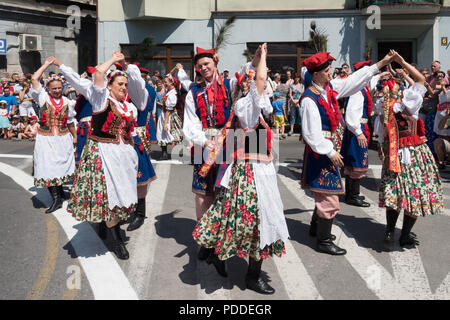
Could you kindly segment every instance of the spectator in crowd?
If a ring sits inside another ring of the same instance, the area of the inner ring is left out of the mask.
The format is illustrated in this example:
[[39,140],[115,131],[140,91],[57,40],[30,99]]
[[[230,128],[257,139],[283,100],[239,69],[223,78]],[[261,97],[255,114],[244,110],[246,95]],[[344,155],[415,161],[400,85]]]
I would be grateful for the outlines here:
[[288,136],[292,135],[294,131],[294,126],[296,125],[301,126],[300,113],[300,97],[304,91],[304,87],[301,81],[301,77],[298,73],[294,78],[294,82],[290,86],[289,92],[290,110],[290,131],[288,132]]
[[23,89],[20,93],[19,96],[19,103],[20,101],[19,109],[19,113],[22,118],[25,125],[26,127],[28,124],[28,118],[31,116],[36,116],[36,115],[33,104],[34,100],[31,96],[30,89],[30,85],[27,81],[26,83],[25,81]]
[[17,105],[17,101],[15,97],[11,94],[11,88],[10,86],[6,86],[4,87],[3,88],[3,94],[4,95],[0,96],[0,100],[6,101],[8,104],[8,113],[10,114],[10,118],[14,115],[15,115]]
[[275,73],[273,77],[273,81],[275,84],[275,90],[276,92],[276,87],[281,83],[280,79],[281,77],[280,73]]
[[450,108],[450,96],[449,85],[445,85],[443,80],[441,78],[440,83],[437,87],[439,90],[442,85],[442,90],[439,95],[439,103],[435,120],[434,127],[434,131],[437,135],[437,137],[434,141],[434,149],[437,157],[438,167],[442,170],[446,168],[445,161],[449,159],[450,153],[450,130],[449,126]]
[[294,80],[292,77],[292,73],[291,70],[287,69],[285,73],[287,78],[286,84],[289,86],[292,84],[293,84]]
[[8,105],[6,101],[0,100],[0,132],[5,140],[8,139],[8,132],[11,124],[9,120]]
[[154,111],[154,119],[159,119],[159,117],[162,111],[164,104],[162,100],[162,99],[166,92],[163,82],[161,79],[157,79],[156,82],[156,107]]
[[[441,63],[438,61],[434,61],[431,65],[431,74],[426,80],[430,86],[433,86],[438,77],[438,74],[441,70]],[[444,75],[445,84],[449,84],[449,80],[446,76],[445,78],[445,72]]]
[[284,103],[287,108],[288,96],[290,87],[289,86],[287,83],[288,78],[287,77],[286,75],[281,75],[280,78],[280,82],[277,87],[276,90],[276,91],[280,93],[280,97],[281,99]]
[[20,141],[24,136],[25,126],[20,121],[20,116],[14,114],[12,122],[10,129],[8,133],[8,137],[11,139],[12,138],[18,138]]
[[3,95],[4,93],[4,89],[5,87],[9,87],[9,88],[11,93],[12,92],[14,91],[14,88],[10,86],[9,86],[8,81],[9,80],[5,77],[4,76],[1,80],[0,93],[0,95]]
[[274,95],[274,100],[272,104],[273,108],[274,120],[277,136],[279,136],[280,130],[281,127],[281,137],[282,139],[286,138],[286,135],[284,134],[285,130],[285,121],[287,121],[286,113],[285,108],[285,102],[282,100],[279,92],[275,92]]
[[151,79],[153,83],[156,83],[156,81],[158,78],[162,80],[160,75],[160,71],[159,70],[155,70],[153,73],[153,75]]
[[223,79],[230,79],[229,76],[229,71],[228,70],[224,70],[223,73]]
[[350,68],[348,64],[347,63],[343,63],[345,64],[342,64],[341,69],[340,77],[343,77],[344,78],[350,75],[351,71],[350,73]]
[[26,126],[24,134],[25,137],[33,140],[35,139],[39,126],[38,120],[36,116],[31,116],[30,119],[30,123]]

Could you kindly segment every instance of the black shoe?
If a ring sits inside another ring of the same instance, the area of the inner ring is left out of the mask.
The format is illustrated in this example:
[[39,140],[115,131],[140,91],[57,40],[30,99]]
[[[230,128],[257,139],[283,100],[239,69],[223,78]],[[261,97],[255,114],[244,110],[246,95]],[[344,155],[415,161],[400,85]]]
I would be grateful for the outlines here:
[[51,195],[52,195],[53,201],[51,205],[45,212],[46,213],[51,213],[61,208],[62,206],[63,201],[62,201],[59,190],[59,187],[57,187],[51,186],[53,187],[48,187],[49,190]]
[[249,264],[248,271],[246,277],[246,287],[249,289],[261,294],[273,294],[275,291],[275,289],[271,287],[268,283],[261,278],[260,273],[261,273],[262,259],[258,261],[254,260],[253,258],[249,258]]
[[335,245],[331,239],[331,230],[333,219],[326,219],[318,217],[317,238],[317,249],[319,252],[326,253],[332,255],[346,255],[346,250],[339,247]]
[[394,243],[395,231],[395,227],[399,214],[396,210],[391,209],[387,208],[386,211],[386,222],[387,220],[385,235],[384,240],[384,244],[390,248]]
[[199,251],[198,254],[198,258],[200,261],[204,261],[211,255],[214,250],[214,248],[206,248],[202,246],[201,246]]
[[[317,212],[317,208],[315,207],[312,217],[310,225],[309,234],[312,237],[316,237],[317,235],[317,219],[318,217]],[[336,240],[336,236],[332,234],[331,235],[331,239],[332,241]]]
[[129,258],[129,254],[122,239],[120,235],[120,224],[118,224],[111,228],[108,228],[111,234],[113,241],[113,251],[119,259],[123,260],[127,260]]
[[161,160],[166,160],[170,159],[168,158],[167,147],[167,146],[163,146],[161,147],[162,149],[162,155],[160,159]]
[[414,245],[418,244],[418,241],[411,235],[411,231],[417,219],[413,218],[410,216],[405,214],[404,217],[401,235],[399,241],[400,246]]
[[225,261],[220,260],[216,254],[212,253],[211,253],[206,260],[207,263],[209,264],[213,264],[220,276],[221,275],[222,277],[226,277],[228,276],[226,271],[225,268]]
[[143,199],[138,199],[138,203],[134,214],[132,220],[129,225],[127,229],[127,231],[132,231],[137,229],[144,223],[146,211],[146,207],[145,198],[141,198]]
[[105,221],[103,221],[98,224],[98,234],[99,238],[103,240],[107,238],[107,233],[106,235],[107,227]]
[[362,200],[359,195],[360,191],[360,179],[356,179],[346,178],[346,195],[345,202],[349,205],[351,205],[359,207],[370,207],[370,204]]

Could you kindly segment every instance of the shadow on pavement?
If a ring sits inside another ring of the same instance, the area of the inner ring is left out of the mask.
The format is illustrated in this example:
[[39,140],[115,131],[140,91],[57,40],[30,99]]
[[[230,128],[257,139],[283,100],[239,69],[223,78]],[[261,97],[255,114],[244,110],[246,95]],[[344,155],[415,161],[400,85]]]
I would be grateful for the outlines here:
[[[189,258],[189,262],[183,266],[183,270],[179,273],[179,277],[182,282],[189,285],[200,285],[201,289],[207,294],[211,294],[220,289],[231,290],[235,286],[242,290],[246,290],[245,278],[248,266],[247,261],[241,258],[233,257],[226,261],[226,269],[229,277],[225,278],[218,275],[213,265],[209,265],[205,262],[197,259],[199,247],[192,237],[192,232],[196,225],[196,221],[192,219],[182,218],[176,217],[177,210],[166,214],[160,215],[156,217],[155,229],[158,235],[163,238],[172,238],[179,244],[186,247],[174,257],[179,258],[188,253]],[[265,280],[270,281],[269,277],[264,271],[264,263],[261,275]]]

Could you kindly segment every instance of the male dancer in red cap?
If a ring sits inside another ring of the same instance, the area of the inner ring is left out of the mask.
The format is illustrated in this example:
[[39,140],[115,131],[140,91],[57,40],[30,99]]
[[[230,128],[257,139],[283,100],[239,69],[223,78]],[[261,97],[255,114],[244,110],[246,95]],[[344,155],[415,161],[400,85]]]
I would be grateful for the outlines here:
[[[220,133],[220,129],[224,127],[230,115],[231,103],[228,92],[231,87],[227,87],[221,78],[217,68],[218,60],[214,49],[206,50],[197,47],[197,53],[194,58],[194,62],[204,80],[202,83],[193,83],[186,97],[184,116],[183,131],[185,138],[194,145],[194,167],[192,189],[195,197],[196,214],[198,221],[210,206],[214,199],[214,187],[218,169],[213,168],[204,179],[198,174],[204,162],[203,155],[203,149],[210,151],[214,148],[214,140]],[[199,260],[206,260],[209,256],[211,251],[201,247],[199,254]],[[195,146],[200,146],[203,148],[196,148]]]
[[310,235],[317,236],[317,251],[334,255],[342,255],[346,253],[345,249],[340,248],[333,243],[334,238],[331,234],[332,223],[339,210],[339,194],[344,194],[339,168],[344,166],[343,159],[339,152],[341,144],[341,136],[343,129],[343,120],[339,110],[337,99],[350,96],[360,91],[375,74],[383,67],[390,63],[393,57],[391,53],[374,65],[361,69],[344,79],[331,79],[331,61],[336,60],[326,52],[321,52],[304,60],[304,64],[312,76],[312,84],[304,93],[301,99],[302,127],[302,135],[306,144],[302,174],[302,188],[311,190],[314,194],[315,206],[310,229]]

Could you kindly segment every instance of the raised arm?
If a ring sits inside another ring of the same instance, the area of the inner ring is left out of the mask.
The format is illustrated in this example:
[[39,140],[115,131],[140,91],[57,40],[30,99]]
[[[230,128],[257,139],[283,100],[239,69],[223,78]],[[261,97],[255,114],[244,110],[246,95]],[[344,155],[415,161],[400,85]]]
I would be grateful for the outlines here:
[[38,91],[41,86],[40,81],[39,81],[46,69],[51,65],[52,65],[55,59],[54,57],[48,57],[45,61],[43,65],[33,74],[32,79],[32,86],[34,90]]
[[100,88],[101,88],[105,87],[105,83],[104,79],[107,72],[114,63],[117,63],[125,59],[124,55],[115,50],[113,53],[112,57],[107,61],[97,66],[94,76],[94,85]]
[[391,62],[394,56],[394,52],[392,49],[384,58],[375,64],[369,67],[364,67],[350,75],[350,76],[344,79],[336,79],[330,80],[334,90],[338,92],[338,98],[348,97],[356,93],[364,88],[373,76],[379,72],[379,70]]
[[149,95],[145,85],[145,82],[141,75],[141,73],[137,65],[132,64],[128,65],[123,60],[121,63],[125,72],[127,73],[128,77],[128,92],[134,105],[141,111],[145,109],[147,105]]
[[63,64],[62,64],[61,60],[55,59],[53,63],[60,68],[60,69],[68,83],[79,93],[84,96],[89,100],[89,89],[93,86],[92,82],[88,79],[81,76],[70,67]]
[[264,92],[264,88],[266,84],[267,78],[267,67],[266,63],[267,51],[267,43],[261,44],[259,64],[257,65],[256,80],[255,82],[258,93],[260,95]]

